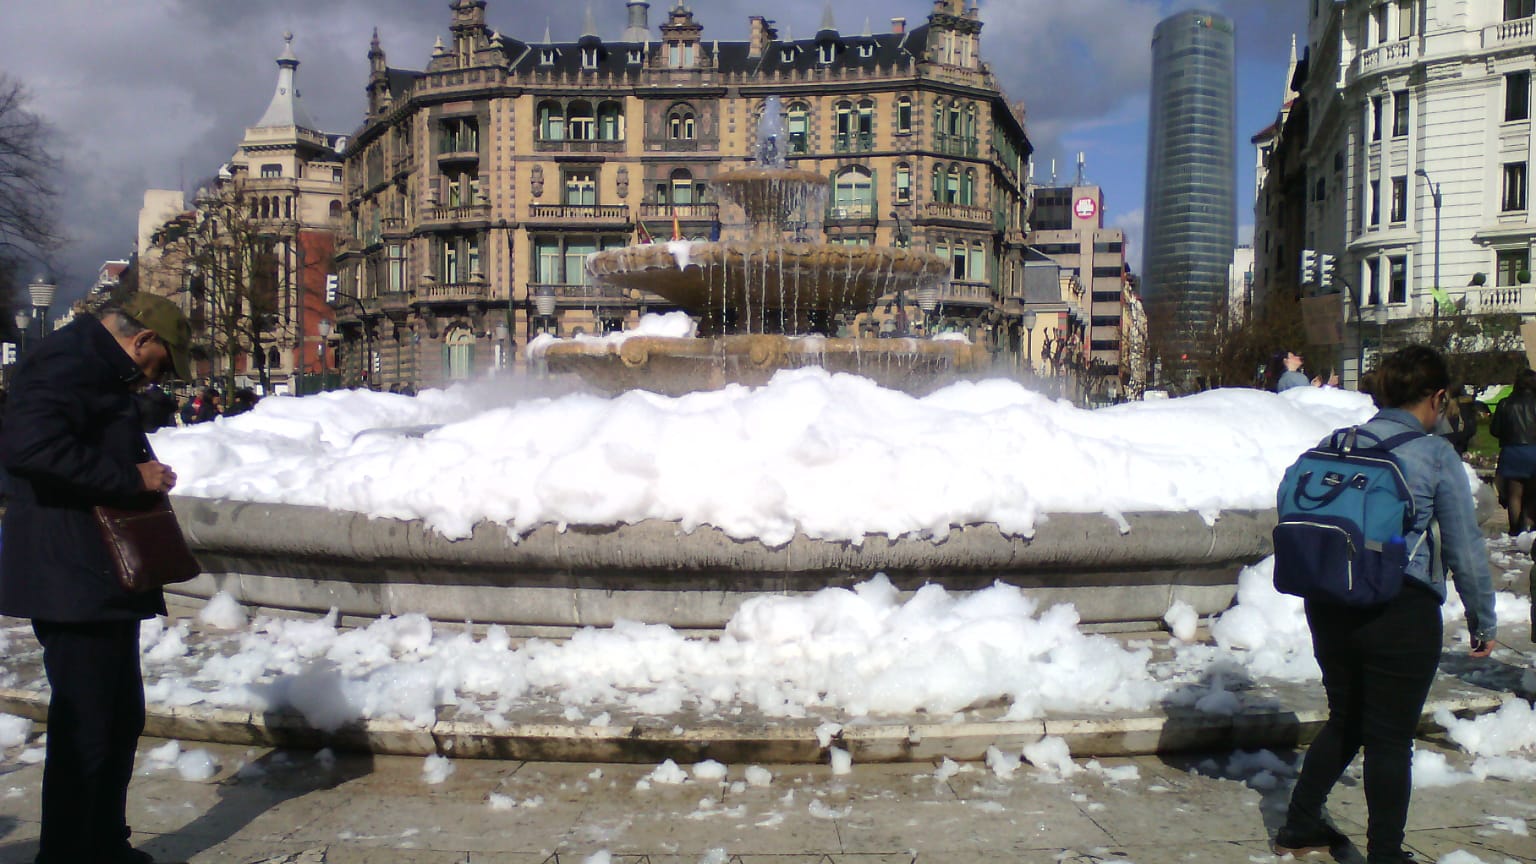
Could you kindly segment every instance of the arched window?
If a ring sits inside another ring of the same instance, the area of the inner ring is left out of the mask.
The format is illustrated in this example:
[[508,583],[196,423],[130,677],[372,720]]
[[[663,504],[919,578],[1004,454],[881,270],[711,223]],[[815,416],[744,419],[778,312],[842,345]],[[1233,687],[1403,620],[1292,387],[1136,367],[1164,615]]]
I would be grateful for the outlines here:
[[904,96],[898,98],[896,105],[896,133],[905,134],[912,132],[912,101],[910,97]]
[[538,109],[540,138],[547,141],[559,141],[565,139],[565,125],[563,109],[559,103],[552,101],[545,101],[540,104]]
[[948,125],[947,132],[952,136],[960,136],[962,133],[962,108],[958,101],[950,104],[948,115]]
[[694,203],[694,187],[691,172],[683,168],[679,168],[672,171],[670,177],[670,186],[671,202],[676,205],[690,205]]
[[961,203],[970,206],[976,205],[977,190],[976,186],[977,180],[977,174],[975,169],[967,169],[962,182],[962,188]]
[[268,348],[267,357],[267,368],[272,369],[280,368],[282,365],[282,360],[280,350],[275,346]]
[[874,215],[873,176],[870,170],[861,166],[851,166],[838,173],[835,178],[833,193],[833,217],[843,219],[868,218]]
[[328,213],[331,219],[338,220],[342,217],[343,210],[342,203],[338,200],[334,200],[329,203]]
[[445,336],[445,345],[447,376],[450,380],[466,380],[473,375],[473,359],[475,340],[473,332],[462,326],[451,329]]
[[584,100],[578,100],[570,104],[567,111],[567,133],[570,140],[577,141],[584,141],[593,140],[595,131],[595,120],[592,104]]
[[617,102],[602,102],[598,109],[598,132],[600,140],[611,141],[622,141],[624,137],[624,118],[622,105]]
[[805,102],[796,102],[789,105],[786,112],[786,127],[789,138],[789,152],[797,154],[808,153],[809,107]]
[[934,202],[942,203],[944,199],[945,172],[942,165],[936,164],[933,169],[931,180],[931,197]]
[[261,218],[271,218],[271,199],[266,197],[262,197],[261,202]]
[[895,200],[899,203],[910,203],[912,195],[911,183],[912,185],[911,167],[906,163],[899,163],[895,169]]
[[862,136],[872,136],[874,129],[874,117],[875,103],[869,99],[865,99],[858,104],[857,131]]
[[673,140],[692,140],[696,139],[695,112],[688,106],[673,107],[668,116],[668,130],[669,138]]
[[966,138],[975,140],[978,133],[977,106],[973,103],[966,106],[965,111],[964,128],[963,133]]
[[959,165],[951,164],[948,169],[946,177],[946,184],[944,201],[951,204],[960,203],[960,181],[961,173]]
[[987,282],[986,249],[981,243],[973,243],[970,248],[970,259],[968,265],[968,279],[975,282]]
[[839,101],[834,108],[836,121],[835,130],[840,142],[847,140],[854,131],[854,107],[852,103],[847,101]]
[[293,215],[292,212],[292,196],[285,196],[283,200],[283,219],[291,219]]

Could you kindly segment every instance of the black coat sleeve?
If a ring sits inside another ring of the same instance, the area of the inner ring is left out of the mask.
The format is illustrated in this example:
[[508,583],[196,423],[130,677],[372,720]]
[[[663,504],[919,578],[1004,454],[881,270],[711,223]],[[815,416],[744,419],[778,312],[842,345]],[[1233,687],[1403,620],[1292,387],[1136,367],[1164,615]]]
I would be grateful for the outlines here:
[[111,458],[100,446],[92,446],[90,400],[73,383],[88,374],[79,359],[54,355],[48,375],[19,376],[9,400],[0,441],[0,464],[18,476],[57,485],[95,503],[105,503],[141,492],[142,480],[135,465]]

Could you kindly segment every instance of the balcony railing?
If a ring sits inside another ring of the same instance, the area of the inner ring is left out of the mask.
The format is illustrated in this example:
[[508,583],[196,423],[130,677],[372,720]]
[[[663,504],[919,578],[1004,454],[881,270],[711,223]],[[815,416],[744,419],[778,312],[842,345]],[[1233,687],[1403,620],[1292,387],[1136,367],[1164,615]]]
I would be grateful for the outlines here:
[[1358,75],[1375,74],[1411,64],[1418,57],[1418,42],[1415,38],[1384,44],[1363,52],[1358,59]]
[[446,137],[439,140],[438,155],[438,160],[478,160],[479,156],[478,142],[476,138],[460,137]]
[[835,150],[840,153],[861,152],[867,152],[874,149],[874,135],[870,133],[843,133],[837,135],[835,141]]
[[424,213],[424,221],[433,222],[466,222],[485,221],[490,218],[490,205],[486,204],[460,206],[441,206],[427,208]]
[[484,280],[472,280],[474,281],[439,283],[435,282],[423,282],[417,293],[417,300],[432,302],[465,301],[483,300],[488,296],[489,286]]
[[993,213],[988,208],[977,206],[947,203],[931,202],[925,205],[924,213],[926,218],[975,224],[987,224],[991,222]]
[[618,305],[630,300],[624,289],[613,286],[543,283],[535,283],[530,286],[530,293],[537,303],[541,298],[546,306],[551,298],[557,306],[590,306],[599,304]]
[[1465,312],[1472,314],[1526,313],[1536,312],[1536,289],[1529,285],[1484,288],[1470,288],[1465,293],[1466,303]]
[[530,209],[530,220],[589,224],[602,223],[628,223],[630,218],[629,207],[622,205],[580,205],[558,204],[531,204]]
[[650,152],[696,152],[702,149],[700,139],[662,138],[660,139],[645,139],[645,149]]
[[1536,17],[1527,17],[1515,20],[1502,22],[1485,27],[1483,31],[1483,45],[1484,49],[1521,47],[1536,44]]
[[569,140],[535,139],[535,150],[539,152],[592,153],[623,153],[626,143],[622,140]]
[[983,282],[955,281],[942,288],[939,293],[940,303],[990,304],[994,301],[990,284]]
[[977,138],[952,135],[940,132],[936,136],[936,146],[939,151],[947,155],[975,157],[979,151],[979,142]]
[[871,201],[855,201],[838,203],[828,209],[828,221],[841,221],[869,220],[876,218],[875,203]]
[[680,221],[714,221],[718,214],[718,205],[713,203],[683,204],[674,205],[649,203],[640,206],[640,216],[644,219],[670,219],[675,214]]
[[383,236],[400,235],[408,233],[405,219],[401,217],[385,217],[381,219],[381,228]]

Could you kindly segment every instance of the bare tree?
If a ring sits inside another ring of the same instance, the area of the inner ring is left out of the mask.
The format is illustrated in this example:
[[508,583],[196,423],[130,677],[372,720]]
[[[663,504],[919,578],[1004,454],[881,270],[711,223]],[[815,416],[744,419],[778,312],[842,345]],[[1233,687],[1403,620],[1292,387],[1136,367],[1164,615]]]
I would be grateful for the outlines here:
[[0,257],[18,266],[28,260],[39,260],[58,245],[59,239],[52,204],[57,192],[52,182],[59,163],[47,149],[49,129],[40,117],[27,109],[29,95],[20,83],[0,74]]

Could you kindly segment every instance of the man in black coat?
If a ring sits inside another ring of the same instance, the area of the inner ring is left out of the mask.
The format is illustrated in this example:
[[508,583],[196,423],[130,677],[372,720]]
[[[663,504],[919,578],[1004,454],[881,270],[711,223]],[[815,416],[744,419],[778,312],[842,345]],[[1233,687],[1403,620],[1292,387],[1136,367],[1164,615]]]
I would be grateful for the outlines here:
[[0,614],[30,618],[42,649],[51,691],[37,864],[142,864],[152,858],[132,848],[125,810],[137,742],[146,715],[139,660],[139,621],[166,612],[161,592],[129,593],[118,582],[91,510],[96,505],[132,506],[146,495],[169,492],[177,479],[169,467],[150,458],[132,396],[138,388],[172,374],[186,378],[191,328],[176,304],[162,297],[138,292],[94,318],[85,315],[46,338],[27,353],[16,370],[0,436],[0,465],[9,501],[0,530]]

